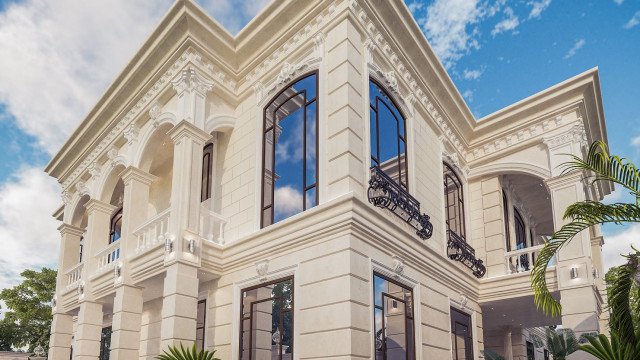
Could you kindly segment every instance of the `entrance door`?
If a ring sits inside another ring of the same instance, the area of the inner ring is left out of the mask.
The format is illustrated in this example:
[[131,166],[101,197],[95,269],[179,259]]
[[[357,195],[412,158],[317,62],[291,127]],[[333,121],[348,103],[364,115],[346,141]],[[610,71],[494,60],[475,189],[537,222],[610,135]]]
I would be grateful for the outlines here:
[[453,352],[453,360],[473,360],[473,342],[471,322],[470,316],[456,309],[451,308],[451,332]]

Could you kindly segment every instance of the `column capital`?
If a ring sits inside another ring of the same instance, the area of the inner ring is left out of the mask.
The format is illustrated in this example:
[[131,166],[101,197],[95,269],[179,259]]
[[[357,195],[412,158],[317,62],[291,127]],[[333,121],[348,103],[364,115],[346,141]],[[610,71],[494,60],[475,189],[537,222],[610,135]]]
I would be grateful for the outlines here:
[[100,212],[106,214],[112,214],[117,208],[117,207],[108,203],[95,199],[89,199],[86,204],[85,207],[90,215],[95,212]]
[[207,133],[190,122],[186,120],[182,120],[167,133],[175,144],[180,141],[186,137],[195,140],[196,142],[204,144],[207,140],[211,138],[211,135]]
[[145,171],[133,166],[128,166],[120,175],[120,176],[126,185],[132,181],[136,181],[142,183],[146,185],[150,185],[159,178]]
[[59,231],[62,236],[68,235],[77,236],[82,236],[86,230],[69,224],[64,223],[59,226],[57,230]]
[[563,188],[574,185],[577,183],[584,184],[585,174],[581,171],[573,171],[568,173],[563,174],[544,180],[545,184],[550,191]]

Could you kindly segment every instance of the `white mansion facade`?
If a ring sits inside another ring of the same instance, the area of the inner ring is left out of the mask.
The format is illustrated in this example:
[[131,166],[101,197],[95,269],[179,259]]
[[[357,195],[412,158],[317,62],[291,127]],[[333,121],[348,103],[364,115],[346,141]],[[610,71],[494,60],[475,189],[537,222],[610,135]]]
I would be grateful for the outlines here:
[[548,284],[563,306],[562,317],[548,319],[534,307],[529,272],[545,238],[561,226],[564,208],[578,200],[600,200],[613,188],[584,182],[582,174],[562,174],[558,167],[570,154],[581,155],[589,142],[607,139],[597,69],[586,72],[476,121],[402,1],[364,0],[273,1],[234,38],[191,0],[178,1],[45,170],[62,184],[64,206],[54,215],[60,220],[61,246],[49,359],[153,359],[168,346],[177,343],[215,349],[221,359],[481,359],[486,348],[512,359],[546,359],[548,354],[531,340],[537,326],[562,325],[582,333],[607,331],[599,227],[581,234],[559,254],[548,271]]

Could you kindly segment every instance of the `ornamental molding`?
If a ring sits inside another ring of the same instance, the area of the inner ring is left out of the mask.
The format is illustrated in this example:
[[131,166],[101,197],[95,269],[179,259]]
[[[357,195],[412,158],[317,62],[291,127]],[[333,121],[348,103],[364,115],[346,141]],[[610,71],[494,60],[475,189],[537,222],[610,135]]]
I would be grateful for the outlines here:
[[[364,43],[365,47],[365,57],[368,64],[369,68],[381,68],[375,64],[375,53],[388,62],[391,68],[389,71],[380,70],[386,77],[389,82],[388,86],[399,93],[401,92],[399,84],[402,83],[408,93],[407,97],[400,94],[400,98],[405,101],[412,115],[414,109],[413,104],[421,104],[426,111],[436,123],[443,135],[450,139],[451,143],[454,147],[461,155],[465,155],[464,145],[460,138],[450,126],[451,119],[444,120],[446,116],[437,109],[430,91],[427,87],[423,87],[419,85],[411,71],[392,49],[391,44],[382,33],[378,30],[366,11],[362,7],[357,0],[351,0],[349,5],[357,20],[362,27],[365,33],[366,39]],[[412,95],[413,99],[409,99]]]
[[256,96],[257,103],[260,104],[267,98],[278,90],[287,85],[296,78],[306,72],[313,69],[317,69],[323,59],[315,56],[294,64],[288,62],[284,62],[278,75],[271,83],[266,90],[264,85],[260,82],[256,82],[253,86]]
[[[129,126],[146,110],[152,118],[160,109],[157,99],[159,95],[167,89],[169,85],[179,79],[186,77],[194,80],[193,75],[202,80],[205,76],[214,81],[223,88],[230,92],[235,93],[238,83],[224,72],[218,69],[206,58],[193,48],[189,48],[172,64],[168,68],[140,99],[128,110],[124,116],[115,122],[115,126],[102,139],[62,183],[62,188],[67,191],[87,170],[90,165],[113,148],[115,141],[124,134],[125,129]],[[191,72],[184,73],[184,69],[190,65]]]
[[393,256],[392,257],[392,268],[394,275],[395,278],[399,278],[403,274],[405,267],[405,260],[400,257],[396,255],[395,255]]
[[171,83],[175,91],[180,95],[185,92],[190,92],[195,91],[202,95],[205,95],[213,89],[213,82],[204,77],[197,71],[194,68],[190,67],[189,68],[182,70]]
[[126,140],[127,140],[127,144],[130,146],[134,144],[137,140],[140,132],[140,130],[135,124],[131,124],[123,131],[123,135]]
[[582,146],[587,146],[587,138],[586,131],[582,120],[568,130],[562,133],[556,135],[543,138],[543,141],[547,146],[550,150],[567,144],[576,143],[580,144]]
[[332,19],[332,15],[337,11],[338,7],[344,0],[336,0],[314,18],[308,21],[304,27],[290,37],[250,72],[245,77],[244,82],[250,84],[254,84],[257,80],[262,78],[275,67],[283,63],[284,59],[289,58],[295,51],[299,50],[302,44],[306,44],[313,36],[314,44],[314,58],[322,58],[325,46],[325,38],[321,31],[328,23]]
[[269,259],[265,259],[255,263],[256,271],[260,279],[260,281],[266,281],[269,265]]

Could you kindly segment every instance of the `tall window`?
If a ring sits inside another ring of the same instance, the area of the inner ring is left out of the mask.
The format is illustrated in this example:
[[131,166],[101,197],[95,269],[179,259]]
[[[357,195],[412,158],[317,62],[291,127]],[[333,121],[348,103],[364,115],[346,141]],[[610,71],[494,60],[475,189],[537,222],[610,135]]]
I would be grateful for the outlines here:
[[212,168],[213,144],[210,143],[204,146],[203,153],[202,162],[201,197],[201,202],[211,198],[212,174]]
[[80,264],[83,260],[84,242],[84,236],[82,236],[80,237],[79,254],[79,262]]
[[110,356],[111,337],[112,333],[112,327],[110,326],[102,329],[101,333],[100,350],[99,356],[98,360],[109,360]]
[[507,253],[511,251],[510,233],[509,214],[509,210],[508,203],[505,191],[503,189],[502,193],[503,209],[503,214],[505,229],[505,237]]
[[405,189],[408,189],[408,181],[406,145],[406,128],[405,119],[391,98],[374,80],[370,80],[369,86],[370,94],[370,128],[371,150],[371,167],[378,167]]
[[533,343],[529,341],[526,341],[527,359],[528,360],[535,360],[535,348]]
[[469,315],[451,307],[451,335],[453,351],[453,360],[473,360],[473,338],[471,324],[471,320]]
[[264,109],[263,170],[262,227],[270,225],[315,206],[318,200],[317,186],[318,182],[317,135],[318,126],[317,73],[312,73],[294,83],[279,93]]
[[293,358],[293,309],[294,305],[293,278],[287,278],[271,283],[243,290],[242,295],[241,325],[240,334],[240,360],[258,360],[262,359],[279,360],[289,360]]
[[516,246],[518,250],[522,249],[527,247],[526,238],[526,229],[525,224],[521,215],[519,211],[514,207],[514,220],[516,240]]
[[454,233],[464,240],[466,239],[465,229],[464,204],[462,183],[457,175],[448,164],[444,163],[443,165],[444,171],[443,175],[444,183],[444,189],[446,212],[446,222],[448,230]]
[[374,309],[375,331],[374,335],[375,349],[375,360],[415,360],[413,301],[412,290],[379,274],[374,273]]
[[200,300],[197,304],[196,332],[196,347],[198,351],[202,350],[204,349],[205,339],[206,317],[206,300]]
[[121,206],[114,214],[111,219],[110,226],[110,235],[109,244],[117,241],[121,238],[122,222],[123,209]]

